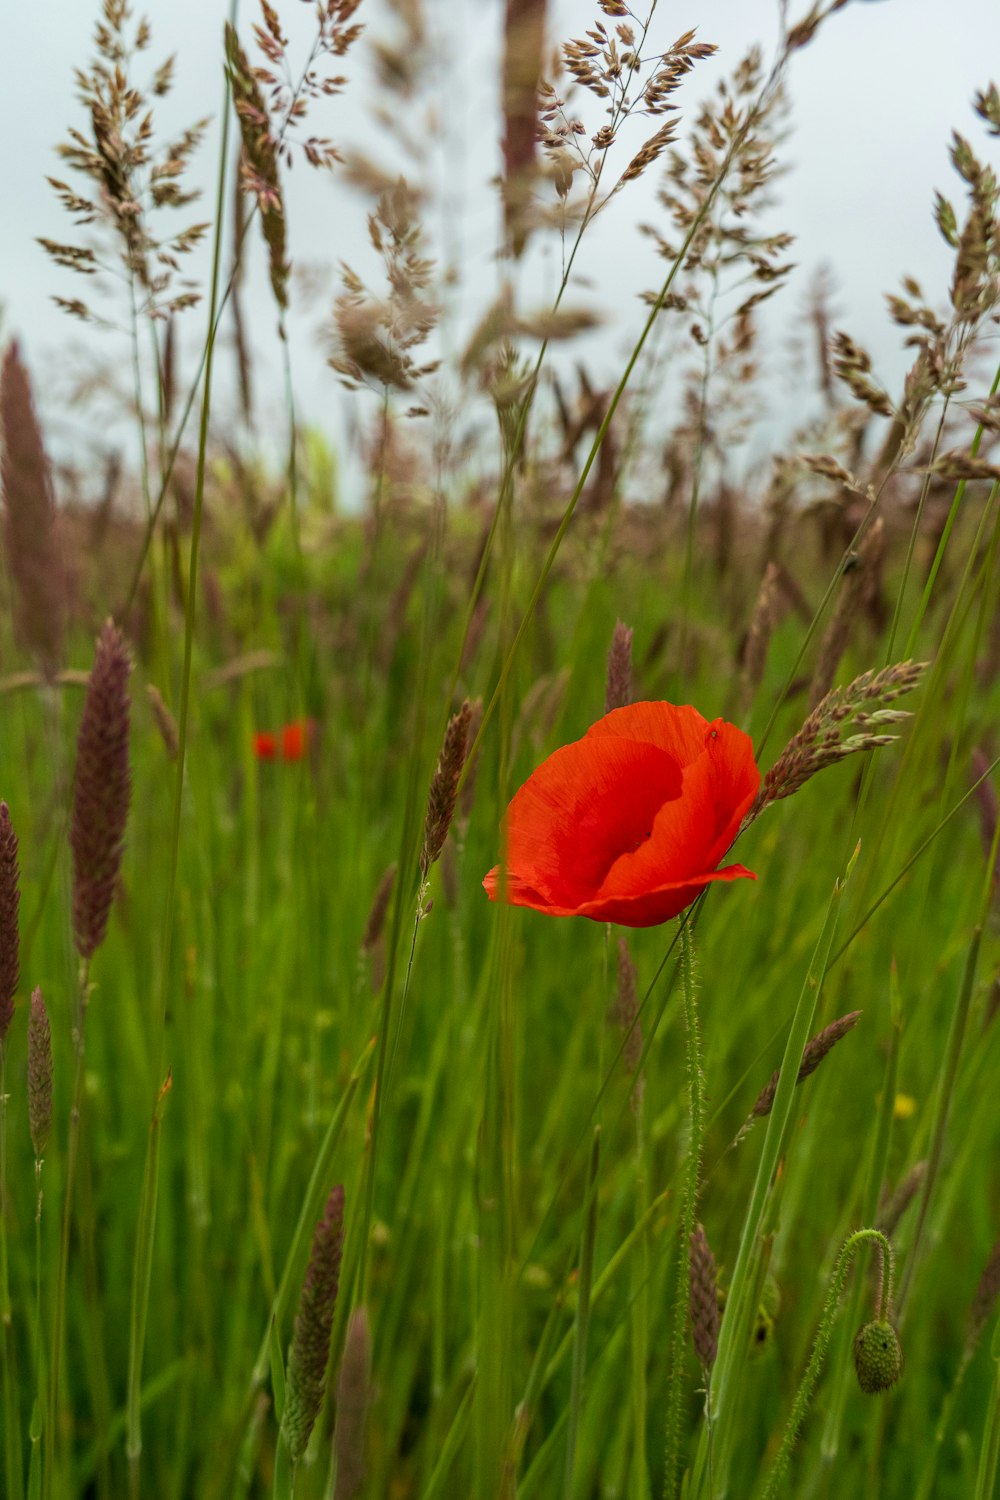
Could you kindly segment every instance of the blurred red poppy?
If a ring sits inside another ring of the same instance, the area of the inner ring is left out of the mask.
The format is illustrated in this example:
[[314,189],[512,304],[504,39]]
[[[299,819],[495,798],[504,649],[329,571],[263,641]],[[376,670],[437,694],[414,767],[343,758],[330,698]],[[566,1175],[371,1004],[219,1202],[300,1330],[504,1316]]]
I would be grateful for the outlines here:
[[302,760],[307,754],[312,740],[314,725],[312,718],[286,724],[278,734],[264,731],[255,734],[253,743],[254,753],[258,759],[271,761],[279,759],[289,762]]
[[612,711],[590,728],[585,737],[552,753],[515,794],[506,813],[506,870],[497,865],[483,880],[489,896],[558,916],[580,915],[633,927],[655,926],[680,913],[710,882],[757,876],[739,864],[718,868],[757,792],[760,781],[749,736],[721,718],[710,723],[692,707],[646,701]]

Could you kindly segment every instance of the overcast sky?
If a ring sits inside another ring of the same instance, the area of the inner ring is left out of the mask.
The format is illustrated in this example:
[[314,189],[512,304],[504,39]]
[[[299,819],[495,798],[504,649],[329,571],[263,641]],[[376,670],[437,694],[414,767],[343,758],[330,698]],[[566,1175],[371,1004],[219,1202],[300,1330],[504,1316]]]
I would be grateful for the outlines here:
[[[950,260],[930,217],[934,188],[962,198],[946,152],[952,128],[959,128],[996,167],[1000,154],[970,110],[973,93],[1000,75],[1000,3],[996,0],[857,0],[831,19],[813,45],[798,54],[790,75],[791,133],[783,151],[789,166],[771,224],[795,234],[798,271],[770,317],[771,331],[793,325],[808,275],[824,262],[834,270],[839,321],[871,349],[890,385],[904,368],[899,335],[884,314],[883,295],[911,272],[936,303],[943,298]],[[5,155],[0,246],[0,293],[4,332],[17,334],[39,382],[43,414],[53,432],[68,432],[61,381],[75,350],[98,338],[104,353],[127,359],[127,348],[66,319],[50,301],[54,293],[72,297],[88,289],[47,259],[35,237],[72,238],[71,226],[44,180],[47,173],[63,174],[53,150],[70,124],[83,124],[74,94],[73,67],[89,56],[98,0],[49,0],[6,6],[0,80]],[[448,123],[446,144],[433,151],[427,171],[437,194],[429,219],[434,253],[461,260],[463,306],[470,315],[488,302],[497,282],[495,174],[498,162],[497,66],[502,0],[425,0],[439,50],[433,104]],[[333,300],[339,259],[365,261],[367,203],[351,190],[298,164],[288,185],[289,236],[294,259],[318,272],[321,300],[298,311],[291,321],[293,363],[302,415],[336,434],[343,431],[344,394],[323,362],[317,331],[322,307]],[[607,316],[606,328],[587,356],[613,370],[639,323],[638,293],[659,281],[658,264],[634,226],[656,216],[653,172],[588,232],[580,273]],[[221,32],[229,0],[151,0],[143,9],[153,25],[152,59],[177,51],[177,86],[160,113],[165,133],[207,112],[215,119],[194,174],[207,189],[213,175],[221,90]],[[777,6],[770,0],[659,0],[652,37],[666,47],[689,26],[720,47],[719,58],[701,67],[677,100],[686,114],[754,39],[773,47]],[[387,155],[369,111],[375,89],[365,40],[347,60],[348,90],[316,111],[312,128],[341,144]],[[262,257],[257,246],[247,297],[262,390],[261,430],[282,428],[281,367]],[[551,2],[551,39],[580,34],[598,13],[594,0]],[[295,48],[309,45],[311,9],[299,0],[277,0]],[[539,300],[554,285],[558,250],[535,260]],[[192,349],[203,338],[203,313],[185,313],[181,339]],[[386,0],[363,0],[358,16],[377,30],[385,22]],[[257,6],[242,0],[240,27],[246,41]],[[90,431],[79,439],[101,449],[104,435]],[[209,193],[193,214],[209,218]],[[791,0],[793,18],[806,9],[806,0]]]

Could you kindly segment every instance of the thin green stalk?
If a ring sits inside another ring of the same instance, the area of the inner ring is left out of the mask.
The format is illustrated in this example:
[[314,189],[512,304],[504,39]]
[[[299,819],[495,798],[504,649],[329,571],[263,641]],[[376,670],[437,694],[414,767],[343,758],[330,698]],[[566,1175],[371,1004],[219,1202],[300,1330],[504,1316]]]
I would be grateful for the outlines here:
[[780,1448],[769,1471],[760,1500],[773,1500],[779,1494],[793,1448],[809,1407],[825,1359],[853,1253],[859,1244],[867,1242],[876,1245],[881,1252],[882,1270],[876,1318],[881,1321],[885,1320],[892,1301],[894,1265],[892,1247],[885,1236],[876,1229],[863,1229],[854,1233],[844,1242],[838,1255],[810,1359],[797,1391]]
[[65,1322],[70,1236],[75,1178],[80,1139],[84,1070],[84,1033],[89,994],[89,960],[83,959],[80,966],[78,1010],[73,1032],[75,1067],[64,1177],[62,1216],[49,1365],[48,1407],[44,1424],[45,1448],[42,1489],[44,1500],[49,1500],[53,1490],[58,1424],[60,1367]]
[[590,1319],[594,1256],[597,1228],[600,1143],[600,1125],[594,1131],[586,1195],[587,1206],[581,1248],[579,1273],[577,1281],[577,1303],[574,1336],[563,1490],[564,1500],[572,1500],[578,1436],[583,1406],[588,1334]]
[[13,1333],[8,1278],[6,1222],[7,1218],[7,1107],[6,1076],[6,1036],[0,1039],[0,1355],[2,1366],[7,1493],[11,1500],[20,1500],[23,1493],[23,1478],[20,1423],[18,1409],[18,1385],[14,1363]]
[[935,1106],[933,1129],[927,1169],[921,1191],[916,1224],[906,1258],[906,1264],[900,1289],[899,1314],[902,1320],[913,1281],[929,1208],[942,1158],[945,1134],[974,990],[976,971],[982,935],[982,924],[974,929],[967,953],[957,1002],[951,1017],[942,1073]]
[[327,1189],[331,1163],[340,1140],[352,1100],[365,1073],[376,1043],[374,1037],[365,1046],[354,1067],[315,1159],[290,1244],[253,1371],[251,1384],[254,1391],[266,1380],[269,1368],[269,1346],[272,1327],[281,1325],[285,1317],[296,1277],[300,1271],[306,1245]]
[[[957,485],[947,517],[908,637],[905,655],[909,656],[915,648],[916,638],[926,613],[940,569],[952,530],[965,496],[967,481],[963,479]],[[974,458],[978,455],[986,428],[980,423],[970,446],[970,456]],[[997,365],[989,395],[994,396],[1000,388],[1000,364]]]
[[42,1160],[36,1156],[35,1163],[36,1205],[35,1222],[35,1305],[33,1322],[35,1395],[29,1432],[31,1442],[28,1489],[29,1500],[40,1500],[42,1489],[42,1454],[41,1447],[42,1425],[45,1402],[45,1380],[41,1302],[42,1292],[42,1213],[43,1193],[41,1183]]
[[[159,991],[153,1017],[153,1053],[157,1057],[156,1070],[157,1085],[147,1146],[139,1219],[140,1226],[133,1272],[127,1395],[127,1442],[131,1493],[137,1497],[140,1489],[141,1423],[141,1378],[149,1294],[149,1279],[158,1193],[157,1179],[160,1143],[159,1114],[163,1092],[158,1083],[165,1073],[166,1013],[169,992],[186,757],[189,728],[191,676],[197,600],[197,572],[203,511],[215,339],[219,294],[230,119],[229,80],[225,74],[213,241],[212,267],[208,307],[208,329],[204,354],[204,373],[185,607],[183,662],[178,721],[178,743],[169,852]],[[239,0],[230,0],[230,24],[235,24]]]
[[[890,974],[890,1005],[891,1031],[875,1130],[864,1190],[861,1216],[864,1223],[876,1223],[888,1157],[897,1087],[898,1062],[902,1031],[902,1008],[897,969],[894,961]],[[849,1307],[848,1332],[838,1349],[832,1395],[828,1408],[820,1446],[821,1462],[829,1466],[837,1456],[847,1396],[852,1374],[852,1362],[845,1342],[860,1316],[865,1283],[859,1278],[854,1287]]]
[[[754,1307],[752,1295],[757,1248],[773,1181],[791,1125],[795,1087],[804,1049],[813,1029],[814,1016],[829,964],[841,897],[857,856],[856,849],[831,895],[823,928],[803,983],[789,1033],[753,1190],[743,1225],[731,1286],[720,1330],[718,1353],[709,1391],[713,1420],[714,1440],[719,1449],[724,1495],[725,1491],[725,1453],[731,1443],[738,1385],[747,1349]],[[703,1430],[690,1493],[693,1500],[698,1500],[705,1482],[707,1462],[707,1431]]]
[[681,991],[687,1050],[689,1132],[680,1209],[674,1295],[672,1343],[666,1401],[666,1446],[664,1470],[664,1500],[673,1500],[678,1493],[681,1472],[682,1420],[684,1389],[684,1370],[690,1287],[690,1245],[696,1222],[705,1127],[706,1102],[693,941],[692,924],[684,924],[681,933]]
[[157,1200],[162,1114],[173,1082],[169,1074],[158,1093],[149,1127],[149,1138],[145,1160],[137,1228],[130,1316],[129,1360],[127,1389],[129,1394],[126,1416],[126,1451],[131,1499],[138,1500],[140,1492],[141,1422],[139,1407],[141,1395],[141,1365],[144,1346],[151,1280]]
[[995,1494],[998,1465],[1000,1461],[1000,1333],[995,1329],[991,1346],[991,1356],[994,1361],[994,1381],[980,1451],[974,1500],[992,1500]]
[[9,1288],[8,1247],[7,1240],[7,1208],[8,1194],[7,1171],[7,1104],[8,1100],[6,1088],[6,1037],[0,1037],[0,1325],[5,1331],[11,1324],[11,1304]]

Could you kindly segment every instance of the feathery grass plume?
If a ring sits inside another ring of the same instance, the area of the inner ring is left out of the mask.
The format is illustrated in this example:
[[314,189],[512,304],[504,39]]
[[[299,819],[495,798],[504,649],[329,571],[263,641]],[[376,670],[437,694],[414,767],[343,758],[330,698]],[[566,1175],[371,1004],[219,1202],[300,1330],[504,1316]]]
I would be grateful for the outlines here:
[[429,869],[439,857],[454,814],[459,779],[466,759],[472,705],[467,698],[448,723],[441,752],[429,791],[420,864],[421,878],[426,880]]
[[19,898],[18,842],[11,821],[7,803],[0,800],[0,1048],[4,1044],[14,1013],[14,1000],[19,978],[19,930],[18,926]]
[[324,1399],[332,1326],[338,1289],[344,1231],[344,1190],[339,1184],[331,1191],[323,1214],[314,1231],[310,1255],[295,1319],[286,1377],[286,1401],[281,1428],[293,1460],[296,1464],[304,1453]]
[[[851,1031],[857,1023],[862,1013],[858,1010],[849,1013],[829,1024],[807,1042],[797,1074],[796,1085],[800,1084],[814,1072],[837,1043]],[[780,1069],[776,1069],[759,1095],[751,1112],[753,1118],[764,1118],[771,1112],[780,1076]]]
[[366,1471],[366,1436],[368,1408],[371,1395],[372,1340],[367,1308],[360,1306],[353,1310],[349,1319],[336,1391],[336,1415],[333,1440],[337,1469],[333,1500],[355,1500],[362,1492]]
[[878,517],[868,530],[858,549],[845,566],[837,603],[821,642],[816,665],[809,691],[808,706],[812,710],[829,692],[837,669],[849,641],[852,627],[859,615],[865,610],[874,588],[877,592],[879,571],[885,547],[885,527],[882,517]]
[[256,198],[269,257],[269,272],[272,291],[281,316],[286,312],[288,303],[288,284],[291,268],[287,255],[285,210],[278,169],[279,147],[272,133],[269,113],[254,70],[249,63],[234,27],[227,21],[225,28],[225,50],[234,106],[239,120],[243,151],[241,179],[245,190]]
[[350,390],[369,384],[383,390],[409,391],[438,367],[435,361],[419,365],[414,355],[437,324],[441,309],[430,297],[435,263],[425,255],[424,234],[420,219],[421,193],[402,178],[380,196],[367,224],[372,245],[382,258],[388,290],[385,296],[375,295],[348,265],[342,265],[343,292],[335,299],[328,361]]
[[884,726],[896,724],[910,717],[909,712],[882,707],[910,691],[918,684],[927,663],[907,661],[877,671],[869,670],[847,686],[831,690],[807,717],[763,779],[760,791],[744,822],[745,830],[768,805],[794,794],[817,772],[855,753],[871,750],[894,742],[899,736],[882,731]]
[[538,129],[538,90],[543,61],[545,38],[546,0],[505,0],[504,49],[502,80],[502,97],[504,124],[502,148],[503,156],[503,194],[506,232],[515,257],[520,255],[526,242],[528,226],[525,210],[530,193]]
[[720,1320],[718,1293],[718,1273],[715,1258],[708,1243],[704,1228],[699,1222],[690,1237],[689,1282],[689,1305],[692,1337],[696,1354],[704,1371],[710,1372],[715,1363]]
[[[103,0],[101,17],[95,29],[95,56],[88,68],[77,70],[78,96],[88,116],[88,132],[71,128],[57,151],[70,168],[85,180],[86,198],[65,182],[49,177],[48,182],[76,225],[96,225],[106,240],[117,240],[129,287],[142,293],[142,304],[134,310],[160,320],[196,304],[201,298],[189,276],[175,285],[182,259],[199,244],[210,225],[198,222],[174,232],[161,219],[161,211],[187,207],[200,194],[182,187],[182,179],[210,121],[205,117],[157,149],[154,140],[153,100],[167,96],[173,84],[173,57],[154,69],[145,86],[136,77],[137,59],[151,44],[150,25],[143,17],[132,28],[132,9],[126,0]],[[99,240],[97,248],[39,240],[56,264],[84,275],[117,269]],[[81,319],[114,326],[79,299],[54,298],[58,306]]]
[[56,512],[49,465],[33,402],[30,380],[15,340],[7,350],[0,373],[0,471],[5,509],[5,537],[7,564],[15,589],[15,626],[22,643],[38,657],[46,677],[51,679],[62,657],[64,618],[64,584],[55,535]]
[[153,683],[147,683],[146,688],[147,698],[169,759],[175,763],[179,752],[179,730],[175,719],[159,691]]
[[631,686],[633,629],[618,620],[615,625],[608,659],[605,706],[605,713],[631,704]]
[[110,619],[99,636],[77,740],[77,755],[70,839],[73,855],[73,925],[77,949],[81,957],[89,960],[104,938],[119,876],[131,790],[129,759],[129,710],[128,679],[132,664],[122,634]]
[[36,987],[32,994],[28,1023],[27,1052],[27,1083],[29,1131],[36,1160],[41,1158],[48,1142],[52,1118],[53,1067],[50,1025],[41,989]]

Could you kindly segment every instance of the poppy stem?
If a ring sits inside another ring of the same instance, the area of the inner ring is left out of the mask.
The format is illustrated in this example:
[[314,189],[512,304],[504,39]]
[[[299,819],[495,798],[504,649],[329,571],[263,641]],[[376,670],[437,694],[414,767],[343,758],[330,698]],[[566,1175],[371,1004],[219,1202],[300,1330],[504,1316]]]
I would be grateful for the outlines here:
[[705,1127],[706,1100],[697,994],[693,923],[687,920],[682,924],[680,963],[682,1007],[687,1045],[689,1136],[682,1191],[676,1265],[672,1344],[666,1403],[666,1439],[664,1492],[665,1500],[673,1500],[678,1493],[681,1446],[685,1341],[688,1319],[691,1238],[695,1228]]

